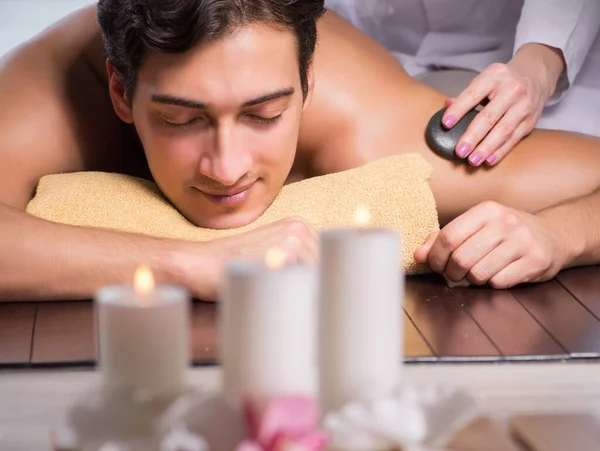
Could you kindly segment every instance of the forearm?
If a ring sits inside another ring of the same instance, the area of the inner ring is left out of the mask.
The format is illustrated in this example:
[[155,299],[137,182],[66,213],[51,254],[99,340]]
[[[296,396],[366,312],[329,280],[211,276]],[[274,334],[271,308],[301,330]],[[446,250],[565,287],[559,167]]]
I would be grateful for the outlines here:
[[537,215],[556,233],[557,238],[562,245],[566,256],[564,267],[587,265],[600,263],[600,188],[593,193],[573,201],[563,203],[554,207],[544,210]]
[[[150,266],[159,282],[187,285],[189,277],[186,272],[184,261],[191,260],[190,254],[198,244],[156,239],[149,237],[97,229],[89,229],[52,223],[36,218],[16,209],[0,204],[0,301],[91,299],[97,289],[106,285],[132,282],[135,269],[141,264]],[[197,274],[199,281],[203,275]],[[207,289],[211,283],[207,279]]]

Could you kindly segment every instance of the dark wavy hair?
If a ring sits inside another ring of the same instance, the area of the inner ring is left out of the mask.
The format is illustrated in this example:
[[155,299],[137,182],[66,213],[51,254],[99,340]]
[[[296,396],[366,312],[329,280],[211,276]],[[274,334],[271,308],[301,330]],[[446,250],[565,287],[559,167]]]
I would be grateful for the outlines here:
[[184,53],[200,43],[213,41],[224,37],[245,25],[252,23],[267,23],[282,27],[293,32],[297,39],[298,55],[302,90],[305,98],[308,88],[307,72],[313,58],[317,36],[316,21],[325,13],[324,0],[98,0],[98,20],[101,28],[107,57],[124,79],[125,88],[128,95],[135,88],[136,72],[143,62],[146,51],[154,51],[164,53]]

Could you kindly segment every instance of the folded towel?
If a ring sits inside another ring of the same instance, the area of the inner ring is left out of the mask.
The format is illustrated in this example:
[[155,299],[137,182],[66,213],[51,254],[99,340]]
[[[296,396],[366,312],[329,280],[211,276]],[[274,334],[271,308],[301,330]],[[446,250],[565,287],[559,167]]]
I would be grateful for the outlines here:
[[401,253],[405,271],[409,274],[427,272],[426,268],[414,262],[413,253],[431,232],[440,230],[434,198],[429,183],[433,168],[418,154],[406,154],[383,158],[363,166],[342,172],[311,178],[284,186],[276,199],[263,215],[250,225],[238,229],[218,230],[196,227],[178,212],[162,195],[154,183],[134,177],[114,173],[85,172],[44,176],[40,181],[36,194],[27,207],[27,212],[34,216],[54,222],[80,226],[105,228],[160,237],[196,241],[207,241],[237,234],[291,216],[301,216],[318,230],[329,228],[352,226],[357,206],[364,206],[370,210],[371,216],[370,226],[392,228],[401,233],[403,244]]

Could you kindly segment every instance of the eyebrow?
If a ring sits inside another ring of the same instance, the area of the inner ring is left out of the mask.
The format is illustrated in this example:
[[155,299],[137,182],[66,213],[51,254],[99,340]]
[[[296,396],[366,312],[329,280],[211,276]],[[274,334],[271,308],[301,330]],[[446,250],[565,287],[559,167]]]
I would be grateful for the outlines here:
[[[207,109],[210,104],[205,103],[194,100],[168,95],[156,94],[150,99],[154,102],[165,104],[185,107],[195,109]],[[278,90],[247,101],[242,104],[242,107],[255,106],[270,101],[285,97],[289,97],[295,93],[295,89],[291,87]]]

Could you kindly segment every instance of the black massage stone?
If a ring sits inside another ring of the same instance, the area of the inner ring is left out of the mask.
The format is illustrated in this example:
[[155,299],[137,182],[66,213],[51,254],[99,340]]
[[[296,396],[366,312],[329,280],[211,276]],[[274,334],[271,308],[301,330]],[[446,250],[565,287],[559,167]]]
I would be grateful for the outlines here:
[[447,108],[443,108],[432,117],[429,122],[426,129],[426,140],[429,146],[437,153],[446,158],[461,161],[468,161],[460,159],[456,154],[455,150],[457,143],[479,111],[474,109],[466,113],[461,120],[450,129],[446,129],[442,124],[442,117]]

